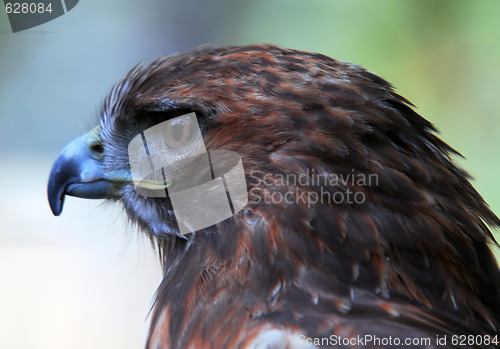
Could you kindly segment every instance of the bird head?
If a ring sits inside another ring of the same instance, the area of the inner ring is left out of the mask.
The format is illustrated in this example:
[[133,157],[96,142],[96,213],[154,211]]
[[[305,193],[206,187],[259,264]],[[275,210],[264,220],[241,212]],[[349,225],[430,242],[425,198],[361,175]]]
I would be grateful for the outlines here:
[[[248,222],[255,218],[271,220],[283,215],[290,223],[293,216],[307,226],[321,206],[333,206],[341,210],[355,206],[358,211],[377,205],[396,212],[423,212],[436,205],[455,213],[461,210],[442,197],[456,195],[456,200],[470,212],[490,222],[497,222],[496,218],[485,206],[484,201],[470,185],[464,172],[454,166],[449,155],[453,150],[433,134],[434,127],[415,112],[407,100],[395,93],[391,85],[384,80],[356,65],[340,62],[320,54],[289,50],[267,45],[227,48],[200,47],[188,53],[159,59],[146,66],[134,68],[110,93],[103,104],[99,125],[67,146],[54,163],[48,183],[49,203],[55,216],[61,213],[65,195],[121,201],[130,219],[150,235],[157,237],[174,236],[186,238],[180,233],[170,194],[183,191],[182,183],[191,183],[193,188],[214,174],[212,165],[203,167],[204,151],[231,151],[241,158],[245,179],[239,186],[246,186],[244,207],[237,216]],[[134,182],[134,162],[147,163],[145,157],[154,168],[156,163],[167,163],[151,178]],[[222,167],[227,171],[234,165],[232,156]],[[149,149],[141,148],[149,131]],[[192,211],[201,209],[193,202]]]
[[[182,238],[168,193],[175,193],[175,184],[190,182],[201,183],[211,167],[202,166],[200,146],[208,151],[229,150],[241,157],[246,179],[248,202],[241,215],[299,209],[300,204],[312,205],[310,192],[317,192],[322,183],[314,183],[314,177],[338,181],[332,185],[326,185],[328,193],[336,195],[338,207],[348,206],[347,194],[359,194],[355,204],[363,206],[377,202],[396,210],[404,210],[395,198],[423,207],[433,202],[432,194],[424,186],[433,179],[452,178],[445,185],[454,192],[468,184],[451,164],[447,153],[453,150],[432,134],[433,127],[411,109],[409,102],[395,93],[386,81],[355,65],[339,62],[325,56],[264,45],[226,49],[203,47],[186,54],[158,60],[145,67],[136,67],[113,89],[104,102],[99,125],[67,146],[55,162],[49,179],[48,194],[53,214],[60,215],[65,195],[87,198],[101,198],[121,201],[131,219],[152,236],[175,235]],[[147,158],[153,162],[167,162],[163,174],[138,183],[133,180],[134,161]],[[149,144],[150,155],[143,152],[131,154],[132,143],[142,145],[145,131],[149,130],[162,124],[156,145]],[[284,199],[290,191],[294,191],[293,204],[286,206],[284,200],[269,200],[275,192],[274,198]],[[370,176],[377,180],[376,185],[364,185],[359,179]],[[300,179],[307,185],[298,186]]]
[[[354,297],[354,289],[370,292],[384,299],[394,295],[440,309],[462,310],[491,324],[495,322],[481,303],[495,304],[498,297],[490,275],[498,275],[491,253],[484,242],[493,238],[485,223],[495,226],[500,223],[468,181],[467,174],[454,165],[450,157],[455,151],[437,137],[431,124],[415,112],[408,101],[396,93],[388,82],[356,65],[340,62],[320,54],[290,50],[268,45],[223,48],[201,47],[187,53],[157,60],[146,66],[136,67],[110,92],[103,105],[99,125],[65,147],[53,165],[48,184],[48,197],[53,214],[60,215],[65,195],[87,198],[98,198],[121,202],[130,220],[156,241],[168,242],[198,239],[191,246],[190,262],[197,274],[199,265],[219,265],[215,270],[234,270],[221,283],[227,286],[241,270],[257,270],[263,297],[274,297],[280,285],[294,281],[294,286],[317,303],[318,295],[335,292],[343,297]],[[184,282],[198,289],[194,280],[182,278]],[[175,272],[169,282],[178,283]],[[481,286],[487,291],[479,297]]]

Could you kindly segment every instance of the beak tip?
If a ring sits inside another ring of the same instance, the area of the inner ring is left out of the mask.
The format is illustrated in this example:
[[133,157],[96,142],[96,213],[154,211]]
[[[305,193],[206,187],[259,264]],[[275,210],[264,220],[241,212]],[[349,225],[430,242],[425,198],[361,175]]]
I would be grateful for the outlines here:
[[53,190],[52,186],[50,184],[50,180],[49,183],[49,187],[48,185],[47,195],[49,203],[50,208],[54,216],[58,216],[61,214],[63,206],[64,200],[64,193],[59,190]]
[[51,209],[52,212],[55,217],[56,215],[56,217],[60,215],[62,211],[61,206],[61,205],[56,206],[50,205]]

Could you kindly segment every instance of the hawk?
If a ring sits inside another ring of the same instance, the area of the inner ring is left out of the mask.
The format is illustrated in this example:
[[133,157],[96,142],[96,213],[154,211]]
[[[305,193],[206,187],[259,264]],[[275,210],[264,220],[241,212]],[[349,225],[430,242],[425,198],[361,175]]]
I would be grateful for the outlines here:
[[[60,215],[65,195],[119,201],[131,222],[151,238],[163,265],[163,279],[157,290],[146,348],[312,348],[321,347],[380,348],[395,347],[418,348],[493,347],[498,345],[500,322],[500,271],[489,246],[495,242],[488,227],[497,228],[500,222],[468,180],[468,175],[450,159],[456,152],[436,136],[434,126],[415,112],[411,103],[397,93],[387,81],[357,65],[341,62],[323,55],[266,45],[221,48],[205,46],[132,69],[105,99],[98,127],[67,145],[55,162],[48,183],[48,199],[54,215]],[[218,169],[213,157],[236,153],[243,177],[234,183],[245,188],[236,197],[231,191],[230,172],[237,162],[223,159]],[[211,196],[221,192],[232,205],[229,217],[215,220],[220,205]],[[148,163],[159,171],[135,181],[133,168]],[[216,183],[197,198],[190,189]],[[189,223],[201,217],[210,220],[198,225]],[[176,161],[189,159],[189,165],[175,165]],[[175,206],[182,200],[184,211]]]

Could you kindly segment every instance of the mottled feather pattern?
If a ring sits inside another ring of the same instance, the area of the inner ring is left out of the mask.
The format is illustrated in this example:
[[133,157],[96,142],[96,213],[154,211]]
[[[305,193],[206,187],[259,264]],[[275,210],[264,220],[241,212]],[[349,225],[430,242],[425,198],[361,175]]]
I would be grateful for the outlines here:
[[[437,137],[431,124],[416,113],[408,101],[396,93],[388,82],[356,65],[340,62],[320,54],[284,49],[268,45],[254,45],[243,47],[217,48],[204,46],[187,53],[158,60],[147,66],[135,68],[111,93],[104,104],[101,131],[107,166],[114,170],[128,168],[127,143],[139,132],[159,122],[186,112],[196,111],[207,148],[233,150],[242,157],[248,184],[249,204],[233,218],[184,237],[177,236],[171,203],[164,200],[140,197],[131,186],[124,188],[121,200],[131,220],[150,236],[159,250],[165,275],[156,295],[147,348],[298,348],[297,336],[327,337],[333,334],[349,337],[366,334],[383,336],[420,337],[459,334],[497,334],[500,327],[499,269],[488,246],[494,239],[487,226],[498,227],[500,222],[469,182],[467,174],[453,164],[451,157],[456,152]],[[312,204],[302,201],[291,203],[256,203],[257,198],[277,192],[321,192],[322,186],[279,182],[286,175],[309,176],[313,172],[319,174],[375,174],[378,185],[361,185],[349,182],[326,188],[332,192],[360,191],[366,199],[363,203]]]

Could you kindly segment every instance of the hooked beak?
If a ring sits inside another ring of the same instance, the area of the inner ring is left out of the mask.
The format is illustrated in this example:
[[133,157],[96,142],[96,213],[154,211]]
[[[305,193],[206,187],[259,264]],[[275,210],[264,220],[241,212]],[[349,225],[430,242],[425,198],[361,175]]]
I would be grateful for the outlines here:
[[54,163],[49,176],[47,191],[49,204],[54,215],[58,216],[62,211],[65,195],[94,199],[105,199],[119,196],[120,190],[129,179],[127,174],[112,174],[108,173],[102,162],[103,155],[100,146],[100,141],[98,136],[99,128],[96,128],[70,142],[62,151]]

